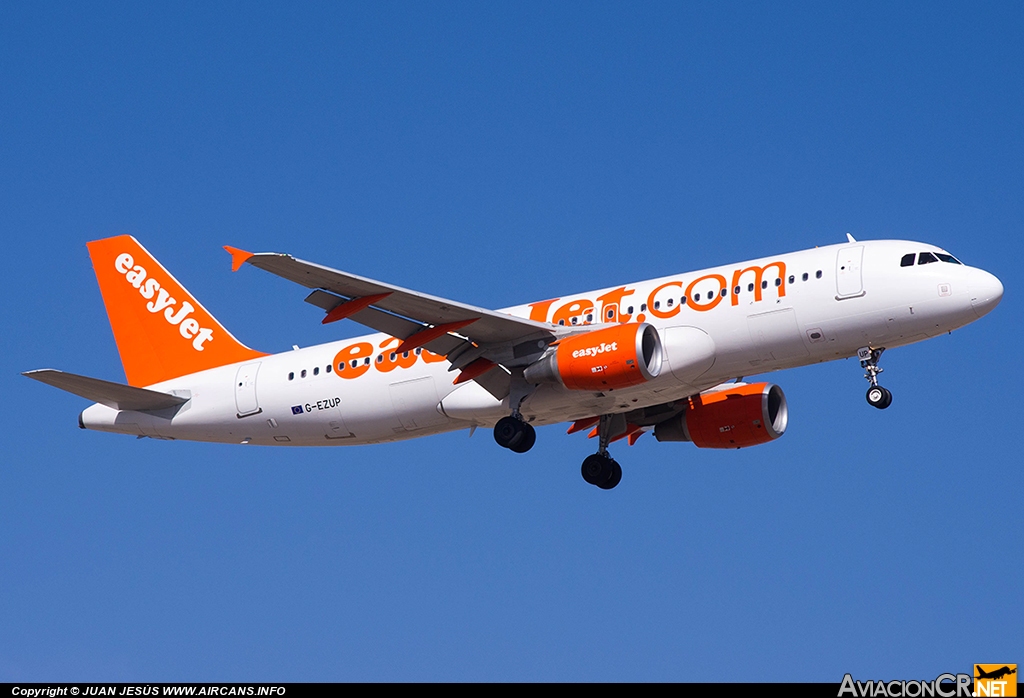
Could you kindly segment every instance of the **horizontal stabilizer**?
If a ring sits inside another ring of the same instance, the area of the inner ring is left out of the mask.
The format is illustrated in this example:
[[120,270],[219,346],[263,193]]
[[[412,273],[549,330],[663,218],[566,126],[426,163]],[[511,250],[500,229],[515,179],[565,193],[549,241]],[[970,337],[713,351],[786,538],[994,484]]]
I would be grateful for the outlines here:
[[22,375],[118,410],[156,410],[174,407],[186,402],[188,398],[65,372],[53,369],[41,369],[25,372]]

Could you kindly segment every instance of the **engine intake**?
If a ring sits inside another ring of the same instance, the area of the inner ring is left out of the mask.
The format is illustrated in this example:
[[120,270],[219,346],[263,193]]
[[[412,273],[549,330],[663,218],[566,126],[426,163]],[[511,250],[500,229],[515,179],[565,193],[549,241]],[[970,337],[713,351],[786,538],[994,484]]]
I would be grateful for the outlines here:
[[723,390],[707,392],[693,397],[683,413],[657,425],[654,431],[657,441],[690,441],[700,448],[741,448],[768,442],[779,438],[786,430],[788,423],[788,404],[780,386],[768,383],[734,384]]
[[568,337],[559,341],[540,359],[526,368],[523,376],[531,383],[558,383],[571,390],[587,390],[600,391],[623,388],[644,383],[658,376],[661,370],[663,354],[661,340],[653,325],[642,323],[619,325]]

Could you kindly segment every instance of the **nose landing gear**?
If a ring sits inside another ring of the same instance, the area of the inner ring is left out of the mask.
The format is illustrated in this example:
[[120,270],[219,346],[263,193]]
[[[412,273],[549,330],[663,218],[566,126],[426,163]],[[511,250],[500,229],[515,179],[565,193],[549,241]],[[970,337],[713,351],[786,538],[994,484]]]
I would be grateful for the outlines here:
[[892,393],[887,389],[879,385],[877,377],[884,370],[877,365],[885,348],[878,348],[864,347],[858,350],[858,356],[861,366],[866,370],[865,377],[869,382],[870,386],[866,394],[866,399],[869,404],[879,409],[884,409],[890,406],[893,398]]

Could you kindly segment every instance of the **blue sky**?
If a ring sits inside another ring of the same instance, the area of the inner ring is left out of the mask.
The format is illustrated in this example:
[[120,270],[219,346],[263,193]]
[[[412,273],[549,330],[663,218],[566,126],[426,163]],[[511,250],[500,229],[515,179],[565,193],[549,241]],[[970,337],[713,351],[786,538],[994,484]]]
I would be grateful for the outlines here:
[[[1015,397],[1024,389],[1018,369],[1024,178],[1024,4],[396,3],[47,4],[0,3],[0,202],[4,448],[0,457],[0,680],[811,680],[929,678],[979,662],[1024,662],[1020,510],[1022,484]],[[161,442],[79,431],[74,420],[86,402],[18,376],[25,369],[53,367],[119,381],[123,374],[83,243],[113,234],[134,234],[242,341],[269,352],[361,334],[353,323],[324,326],[300,289],[255,269],[232,275],[222,245],[282,252],[435,294],[493,308],[843,240],[847,230],[864,239],[897,237],[934,243],[1002,278],[1006,297],[993,314],[946,337],[886,353],[884,383],[896,396],[889,411],[871,410],[858,364],[844,361],[773,374],[790,399],[791,427],[778,442],[743,451],[712,452],[646,438],[614,451],[626,474],[617,490],[605,493],[582,483],[578,465],[594,444],[557,426],[540,429],[537,446],[524,457],[503,451],[484,430],[374,447],[292,450]]]

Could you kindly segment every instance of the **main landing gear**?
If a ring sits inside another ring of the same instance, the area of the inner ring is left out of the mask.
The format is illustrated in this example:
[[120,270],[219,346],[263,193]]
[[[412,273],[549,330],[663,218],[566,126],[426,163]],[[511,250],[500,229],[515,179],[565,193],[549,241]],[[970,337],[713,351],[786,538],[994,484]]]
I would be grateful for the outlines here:
[[582,477],[587,483],[606,490],[612,489],[618,485],[622,477],[622,468],[608,453],[607,448],[611,438],[624,432],[626,427],[624,415],[602,415],[598,423],[599,448],[598,453],[588,456],[583,462],[581,469]]
[[509,404],[512,408],[512,415],[501,418],[495,425],[493,432],[496,443],[500,446],[517,453],[525,453],[533,447],[536,441],[536,432],[533,426],[524,420],[520,412],[520,408],[523,402],[533,391],[536,387],[524,381],[523,370],[519,368],[512,371],[510,382]]
[[519,415],[504,417],[497,422],[494,428],[494,437],[498,445],[518,453],[524,453],[530,450],[536,442],[536,432],[533,426],[524,421]]
[[581,473],[584,480],[589,484],[597,486],[602,489],[609,490],[618,485],[622,477],[622,470],[620,465],[606,453],[597,453],[589,456],[582,462]]
[[[626,428],[625,417],[621,415],[601,415],[598,425],[599,445],[598,452],[587,457],[582,464],[581,473],[585,481],[602,489],[609,490],[617,486],[622,479],[622,468],[608,453],[607,448],[611,439],[624,433]],[[533,426],[523,420],[521,415],[515,414],[499,419],[494,428],[494,437],[498,445],[518,453],[524,453],[532,448],[536,440],[536,432]]]
[[858,350],[858,356],[861,366],[866,370],[865,377],[869,382],[870,386],[866,394],[867,403],[881,410],[889,407],[892,402],[893,397],[891,392],[878,384],[877,376],[884,371],[877,364],[885,348],[864,347]]

